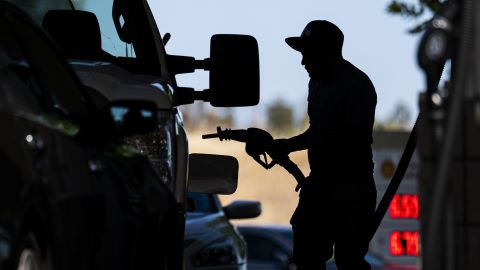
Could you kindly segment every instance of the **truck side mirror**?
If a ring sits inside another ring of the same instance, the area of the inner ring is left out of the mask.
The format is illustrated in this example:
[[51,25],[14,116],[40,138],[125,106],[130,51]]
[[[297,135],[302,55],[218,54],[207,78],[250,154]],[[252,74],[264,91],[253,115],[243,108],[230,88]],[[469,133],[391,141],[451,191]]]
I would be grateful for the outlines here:
[[212,106],[221,107],[229,107],[250,106],[257,105],[260,97],[259,60],[258,44],[255,38],[247,35],[218,34],[211,37],[210,58],[203,60],[196,60],[192,57],[172,55],[167,55],[167,61],[170,73],[177,74],[194,72],[195,69],[202,69],[210,71],[210,88],[202,91],[196,91],[192,88],[182,87],[177,88],[175,94],[176,105],[188,104],[192,103],[196,100],[201,100],[210,102]]
[[254,218],[258,217],[261,213],[261,203],[257,201],[245,201],[241,200],[243,201],[235,201],[231,203],[225,207],[223,209],[228,219],[243,219]]
[[188,192],[209,193],[222,194],[226,195],[234,193],[237,187],[238,173],[238,169],[239,167],[238,162],[235,157],[221,155],[193,153],[189,155],[189,165],[188,188]]

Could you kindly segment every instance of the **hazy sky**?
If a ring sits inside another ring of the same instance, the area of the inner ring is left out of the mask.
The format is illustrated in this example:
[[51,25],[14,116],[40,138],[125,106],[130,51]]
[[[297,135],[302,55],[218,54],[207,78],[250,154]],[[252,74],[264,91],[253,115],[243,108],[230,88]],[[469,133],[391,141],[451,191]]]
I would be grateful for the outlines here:
[[[320,19],[328,20],[338,25],[345,35],[344,50],[344,57],[369,75],[376,88],[378,99],[376,118],[382,120],[388,117],[397,103],[401,102],[406,104],[412,112],[412,121],[416,118],[418,93],[424,86],[423,76],[416,63],[416,53],[419,35],[409,35],[405,30],[415,22],[387,14],[385,10],[388,1],[380,0],[357,1],[353,0],[226,0],[181,0],[157,1],[149,0],[150,5],[162,34],[169,32],[173,35],[166,48],[168,53],[193,56],[201,60],[209,56],[209,40],[211,35],[218,33],[252,34],[258,41],[260,54],[261,98],[259,106],[235,109],[235,115],[240,116],[241,123],[251,123],[253,119],[265,115],[265,106],[280,98],[295,107],[297,118],[305,115],[308,77],[301,63],[301,55],[288,47],[284,41],[286,37],[300,35],[305,25],[311,20]],[[195,87],[197,89],[208,88],[208,78],[205,72],[198,71],[194,74],[189,74],[178,77],[179,85]]]

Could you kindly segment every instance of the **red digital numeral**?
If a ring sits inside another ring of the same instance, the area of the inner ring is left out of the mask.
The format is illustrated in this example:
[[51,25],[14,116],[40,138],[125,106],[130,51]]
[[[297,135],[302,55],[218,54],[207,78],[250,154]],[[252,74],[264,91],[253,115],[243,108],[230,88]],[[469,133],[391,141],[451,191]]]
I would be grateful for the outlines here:
[[419,206],[418,195],[414,194],[396,194],[393,199],[390,205],[389,211],[391,219],[402,218],[418,218]]
[[418,252],[419,240],[418,238],[419,234],[418,232],[403,232],[395,231],[390,234],[390,251],[391,255],[396,256],[405,256],[403,255],[412,256],[418,256]]

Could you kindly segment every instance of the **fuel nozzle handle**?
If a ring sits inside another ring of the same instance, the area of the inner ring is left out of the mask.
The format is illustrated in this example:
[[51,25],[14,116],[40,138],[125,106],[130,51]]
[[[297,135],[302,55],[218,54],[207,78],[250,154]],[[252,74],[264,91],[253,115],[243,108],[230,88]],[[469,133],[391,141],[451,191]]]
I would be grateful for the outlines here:
[[220,138],[220,141],[227,140],[233,140],[241,142],[246,142],[247,138],[247,130],[241,129],[236,130],[228,129],[222,130],[220,126],[218,126],[217,129],[217,133],[207,134],[202,135],[202,139]]
[[[245,148],[246,152],[260,164],[267,169],[269,169],[276,163],[269,164],[267,160],[267,149],[270,144],[273,140],[273,137],[267,132],[261,129],[256,128],[240,129],[237,130],[225,129],[223,131],[219,125],[217,128],[217,133],[201,135],[203,139],[218,138],[222,141],[225,140],[233,140],[245,143]],[[261,157],[263,156],[264,160],[262,162]]]

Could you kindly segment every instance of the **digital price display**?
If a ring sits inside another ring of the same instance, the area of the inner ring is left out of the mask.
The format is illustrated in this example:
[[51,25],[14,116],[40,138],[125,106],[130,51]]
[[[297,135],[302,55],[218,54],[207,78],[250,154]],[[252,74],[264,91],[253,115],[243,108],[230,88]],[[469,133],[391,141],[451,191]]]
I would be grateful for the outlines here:
[[389,212],[391,219],[418,219],[419,207],[418,195],[414,194],[396,194],[393,199],[390,205]]
[[390,252],[392,256],[418,256],[419,246],[419,232],[417,231],[411,232],[407,231],[401,232],[403,231],[393,231],[390,235]]

